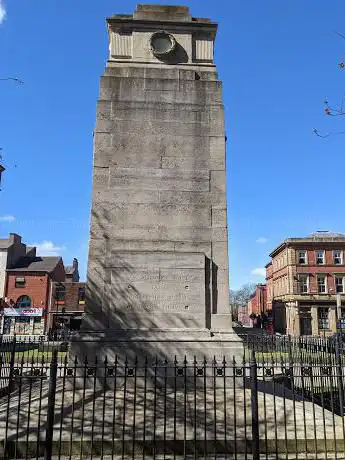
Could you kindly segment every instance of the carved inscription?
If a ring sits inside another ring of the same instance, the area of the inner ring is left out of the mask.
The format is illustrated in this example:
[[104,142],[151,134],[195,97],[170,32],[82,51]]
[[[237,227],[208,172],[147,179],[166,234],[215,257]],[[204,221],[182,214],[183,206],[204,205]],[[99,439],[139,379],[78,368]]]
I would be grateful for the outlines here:
[[178,303],[165,304],[160,306],[156,304],[144,303],[142,304],[127,304],[126,306],[126,310],[131,311],[138,311],[143,310],[141,311],[151,312],[155,311],[162,312],[162,311],[171,312],[173,311],[178,312],[186,311],[186,307],[184,304]]

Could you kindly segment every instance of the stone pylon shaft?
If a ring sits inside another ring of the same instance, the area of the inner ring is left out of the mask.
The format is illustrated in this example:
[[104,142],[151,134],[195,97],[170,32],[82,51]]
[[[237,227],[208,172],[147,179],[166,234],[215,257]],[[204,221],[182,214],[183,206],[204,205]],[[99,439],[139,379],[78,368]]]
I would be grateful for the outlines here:
[[188,8],[179,6],[139,5],[133,15],[119,15],[108,18],[109,57],[105,71],[101,79],[94,139],[93,186],[88,275],[88,298],[83,330],[95,333],[103,331],[108,338],[141,341],[143,337],[148,340],[169,342],[174,352],[173,343],[186,339],[197,342],[201,339],[208,341],[231,333],[231,316],[229,306],[226,183],[224,113],[221,83],[218,79],[214,58],[214,47],[217,25],[209,20],[191,17]]

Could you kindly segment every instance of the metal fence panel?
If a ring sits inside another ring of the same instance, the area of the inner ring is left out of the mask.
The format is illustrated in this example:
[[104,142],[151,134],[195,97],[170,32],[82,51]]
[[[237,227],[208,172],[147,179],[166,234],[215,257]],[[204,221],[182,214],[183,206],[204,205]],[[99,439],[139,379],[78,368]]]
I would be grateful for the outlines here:
[[[226,357],[222,360],[159,360],[152,357],[130,361],[99,359],[94,361],[71,359],[65,345],[46,342],[23,350],[23,342],[7,341],[1,352],[0,377],[2,391],[0,399],[0,457],[5,459],[74,458],[82,459],[101,458],[306,458],[343,458],[345,452],[343,355],[340,349],[317,352],[299,353],[298,342],[286,341],[258,340],[246,344],[247,353],[240,363]],[[318,347],[327,345],[318,342]]]

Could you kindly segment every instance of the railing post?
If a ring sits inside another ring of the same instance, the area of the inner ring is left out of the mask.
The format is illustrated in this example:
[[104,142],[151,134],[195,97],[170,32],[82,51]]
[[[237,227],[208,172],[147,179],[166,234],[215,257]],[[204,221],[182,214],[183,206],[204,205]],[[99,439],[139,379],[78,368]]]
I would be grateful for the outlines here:
[[56,387],[57,379],[57,370],[58,366],[57,355],[57,350],[54,350],[52,360],[50,366],[49,386],[48,395],[47,421],[46,435],[45,450],[45,460],[51,460],[52,458],[53,432],[54,430],[55,408]]
[[11,398],[11,394],[13,390],[14,370],[15,355],[16,347],[16,336],[14,335],[11,349],[10,362],[8,381],[8,392],[7,409],[6,420],[5,433],[5,437],[3,451],[5,454],[7,451],[7,444],[8,438],[7,440],[9,429],[10,416]]
[[250,362],[250,370],[251,392],[251,404],[252,426],[252,455],[253,460],[259,460],[260,456],[259,428],[258,403],[258,387],[257,368],[257,364],[255,355],[255,351],[253,349]]
[[9,394],[12,393],[13,389],[13,385],[14,369],[15,360],[16,344],[16,335],[14,335],[11,349],[10,362],[9,377],[9,381],[8,388]]
[[343,383],[342,366],[342,362],[340,348],[339,344],[340,340],[340,338],[338,334],[337,333],[335,344],[336,366],[337,382],[339,398],[340,414],[341,417],[344,417],[344,387]]
[[289,333],[288,338],[288,358],[290,363],[292,360],[292,352],[293,354],[292,347],[292,343],[291,336]]

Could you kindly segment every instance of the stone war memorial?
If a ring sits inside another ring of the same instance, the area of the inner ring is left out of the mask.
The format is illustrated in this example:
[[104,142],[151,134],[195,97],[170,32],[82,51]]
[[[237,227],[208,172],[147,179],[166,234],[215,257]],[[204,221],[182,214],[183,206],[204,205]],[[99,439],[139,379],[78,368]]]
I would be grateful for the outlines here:
[[244,345],[233,331],[229,305],[224,113],[221,86],[214,62],[214,48],[217,25],[209,20],[192,17],[186,6],[138,5],[134,14],[108,17],[109,53],[105,71],[101,79],[94,139],[93,182],[86,308],[81,330],[70,340],[29,343],[2,340],[0,359],[0,459],[173,459],[345,459],[344,346],[324,338],[251,335]]
[[229,281],[227,239],[226,164],[226,146],[222,84],[218,79],[214,56],[217,25],[208,19],[193,18],[186,6],[138,5],[133,15],[115,15],[107,19],[109,39],[109,57],[101,79],[94,136],[93,185],[89,250],[87,305],[81,331],[74,346],[78,352],[114,356],[144,356],[148,354],[171,358],[175,356],[220,357],[231,355],[240,348],[240,341],[233,331],[229,301]]

